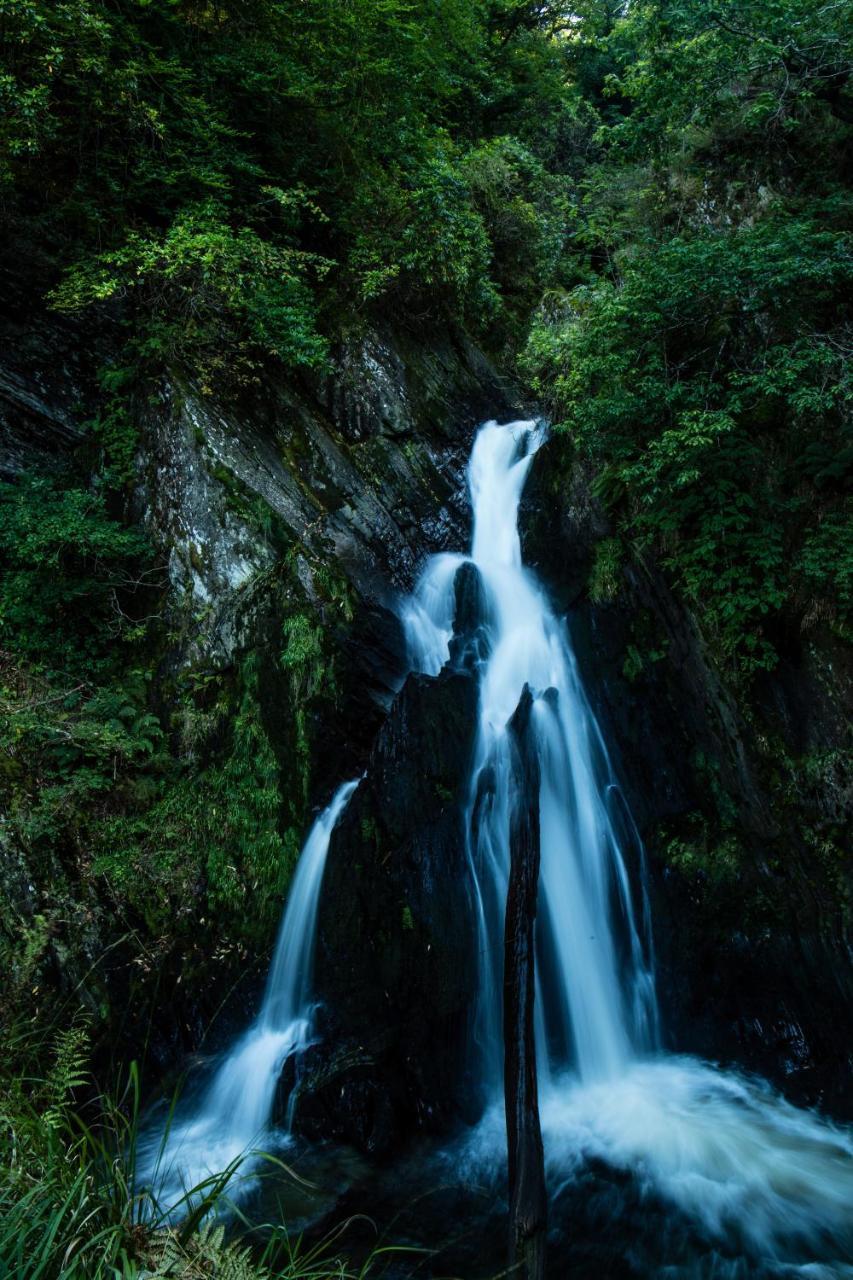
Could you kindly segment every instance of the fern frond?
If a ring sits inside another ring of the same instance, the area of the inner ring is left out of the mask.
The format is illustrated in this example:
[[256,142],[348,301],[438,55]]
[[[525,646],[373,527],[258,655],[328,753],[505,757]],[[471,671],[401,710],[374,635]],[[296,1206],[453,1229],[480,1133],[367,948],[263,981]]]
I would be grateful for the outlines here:
[[83,1025],[76,1023],[70,1027],[58,1032],[54,1041],[52,1065],[44,1082],[43,1093],[45,1104],[42,1121],[50,1128],[59,1128],[64,1122],[69,1101],[74,1090],[87,1080],[90,1039],[88,1029]]

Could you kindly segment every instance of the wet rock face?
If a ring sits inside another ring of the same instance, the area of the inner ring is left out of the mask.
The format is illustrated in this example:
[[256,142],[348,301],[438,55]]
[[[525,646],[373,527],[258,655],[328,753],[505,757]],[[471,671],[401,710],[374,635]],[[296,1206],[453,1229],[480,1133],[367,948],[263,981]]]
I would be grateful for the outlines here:
[[[477,350],[438,333],[418,343],[396,331],[393,335],[369,334],[335,353],[333,372],[318,383],[268,376],[244,404],[219,403],[173,377],[139,404],[141,439],[136,509],[168,569],[169,590],[164,609],[174,641],[166,663],[170,672],[197,665],[225,670],[246,650],[260,650],[266,669],[273,671],[281,645],[282,617],[292,610],[316,619],[323,632],[336,682],[335,715],[311,723],[310,801],[321,799],[363,760],[405,674],[405,654],[396,606],[431,553],[465,544],[469,515],[464,467],[477,424],[491,414],[518,415],[497,375]],[[284,771],[292,767],[291,725],[299,713],[280,678],[264,685],[265,717]]]
[[240,617],[259,577],[275,564],[285,543],[301,552],[301,577],[308,597],[314,590],[312,576],[318,563],[343,575],[359,601],[371,608],[392,608],[396,593],[409,591],[424,559],[433,552],[465,544],[469,517],[464,469],[474,431],[484,417],[518,412],[497,374],[475,348],[437,333],[418,343],[396,331],[393,336],[373,333],[338,349],[331,373],[316,384],[269,373],[246,401],[237,405],[202,395],[189,383],[169,378],[138,407],[142,439],[137,510],[168,561],[174,605],[192,608],[194,619],[188,654],[228,661],[237,646],[251,642],[251,621],[241,626]]
[[474,672],[489,656],[488,613],[487,602],[479,571],[473,563],[466,561],[458,568],[454,581],[455,605],[454,610],[453,635],[449,644],[449,656],[453,666]]
[[[853,711],[853,654],[830,635],[815,633],[782,653],[779,664],[747,689],[729,687],[691,614],[673,594],[655,563],[624,558],[612,600],[592,602],[586,590],[597,541],[611,533],[580,466],[563,466],[554,440],[536,457],[521,520],[525,559],[536,567],[559,607],[566,610],[578,664],[631,813],[645,842],[651,876],[651,903],[662,1017],[668,1046],[757,1069],[800,1099],[848,1111],[853,1025],[853,968],[846,930],[842,872],[828,875],[818,847],[823,832],[842,848],[850,813],[845,741]],[[698,850],[692,863],[672,859],[670,849],[681,840]],[[734,869],[719,866],[730,838]]]
[[413,1129],[438,1130],[473,1107],[464,1079],[466,1032],[476,984],[475,931],[462,811],[476,726],[477,690],[468,673],[445,670],[439,677],[409,675],[376,741],[363,779],[331,840],[320,908],[315,980],[320,1007],[321,1050],[305,1061],[295,1100],[295,1126],[307,1135],[341,1136],[366,1150],[381,1151]]
[[[734,1062],[760,1072],[802,1100],[836,1109],[849,1108],[850,1047],[853,1036],[853,968],[843,926],[844,894],[832,888],[804,838],[808,828],[833,823],[833,790],[823,790],[820,815],[802,803],[779,805],[776,781],[786,740],[773,734],[779,755],[769,759],[762,752],[768,722],[732,694],[713,667],[692,618],[679,608],[658,578],[632,580],[629,573],[625,600],[603,608],[583,604],[575,613],[573,632],[589,691],[647,848],[651,873],[651,903],[664,1031],[671,1047]],[[667,639],[666,655],[631,681],[622,670],[636,618],[643,613]],[[672,863],[670,842],[698,840],[709,850],[707,862]],[[830,735],[834,712],[820,717],[817,700],[810,716],[798,721],[798,733],[806,726]],[[734,843],[734,867],[721,877],[713,859],[729,837]],[[783,663],[773,684],[786,678]]]

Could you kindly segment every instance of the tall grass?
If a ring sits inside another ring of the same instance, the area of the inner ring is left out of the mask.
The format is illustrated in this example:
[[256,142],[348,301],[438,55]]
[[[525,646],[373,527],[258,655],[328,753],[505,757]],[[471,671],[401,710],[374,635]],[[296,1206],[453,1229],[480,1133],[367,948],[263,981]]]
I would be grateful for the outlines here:
[[232,1224],[240,1220],[239,1210],[228,1199],[228,1188],[241,1162],[187,1192],[180,1205],[161,1205],[135,1187],[134,1160],[139,1112],[139,1076],[134,1066],[119,1097],[96,1093],[87,1078],[87,1038],[84,1027],[76,1025],[54,1036],[45,1070],[34,1069],[29,1063],[44,1060],[43,1048],[27,1042],[27,1036],[6,1037],[0,1053],[0,1280],[203,1280],[366,1280],[394,1250],[378,1247],[365,1264],[354,1267],[342,1256],[343,1227],[317,1245],[291,1238],[284,1224],[267,1224],[261,1233],[263,1244],[247,1244],[225,1230],[224,1210]]

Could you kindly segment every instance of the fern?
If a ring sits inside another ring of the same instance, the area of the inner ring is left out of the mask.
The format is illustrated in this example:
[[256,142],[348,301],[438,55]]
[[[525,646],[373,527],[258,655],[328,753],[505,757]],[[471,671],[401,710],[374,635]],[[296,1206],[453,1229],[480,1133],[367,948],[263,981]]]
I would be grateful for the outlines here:
[[84,1084],[88,1076],[87,1068],[90,1043],[88,1029],[83,1025],[75,1024],[57,1034],[54,1043],[52,1066],[44,1082],[43,1092],[45,1104],[42,1118],[45,1125],[53,1129],[59,1129],[67,1120],[68,1105],[74,1090]]
[[194,1280],[213,1276],[218,1280],[272,1280],[269,1268],[253,1260],[251,1248],[238,1242],[226,1240],[226,1229],[222,1222],[210,1217],[203,1222],[184,1244],[176,1232],[160,1232],[154,1239],[147,1260],[147,1280]]

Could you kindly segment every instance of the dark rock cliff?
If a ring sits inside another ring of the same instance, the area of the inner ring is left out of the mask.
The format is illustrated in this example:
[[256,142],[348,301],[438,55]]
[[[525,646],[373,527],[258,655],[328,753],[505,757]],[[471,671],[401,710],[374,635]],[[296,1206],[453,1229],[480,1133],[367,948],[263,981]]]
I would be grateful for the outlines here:
[[666,1038],[670,1047],[740,1064],[768,1076],[798,1098],[849,1112],[853,1021],[853,967],[850,941],[853,658],[850,648],[822,626],[788,639],[777,667],[748,687],[722,675],[689,610],[674,596],[656,564],[626,555],[605,599],[590,599],[590,573],[597,549],[610,533],[582,472],[558,457],[559,442],[552,442],[537,459],[525,501],[525,557],[537,566],[568,616],[581,671],[649,856],[660,997]]
[[321,1009],[319,1028],[325,1048],[303,1077],[296,1103],[296,1125],[307,1133],[344,1137],[369,1150],[383,1150],[407,1130],[443,1128],[453,1118],[475,1113],[474,1083],[465,1080],[466,1033],[476,985],[475,927],[463,817],[477,717],[477,685],[470,674],[445,670],[438,678],[410,674],[392,708],[368,760],[366,774],[331,840],[321,902],[315,977]]
[[[344,777],[368,773],[331,845],[316,971],[328,1051],[307,1062],[297,1089],[297,1123],[306,1133],[340,1135],[377,1151],[416,1127],[439,1127],[471,1112],[469,1081],[458,1084],[473,965],[459,805],[474,718],[473,684],[463,672],[402,683],[405,659],[394,604],[428,554],[468,543],[464,467],[474,428],[484,418],[518,416],[515,394],[461,337],[367,333],[339,350],[330,375],[314,381],[268,377],[237,403],[200,394],[186,376],[161,381],[133,401],[139,444],[127,514],[146,529],[164,571],[162,644],[151,656],[151,698],[186,775],[218,759],[237,713],[256,715],[276,766],[269,807],[293,849],[316,807]],[[672,1045],[759,1068],[810,1098],[841,1106],[853,1027],[846,849],[851,793],[848,739],[853,697],[850,649],[820,625],[787,640],[779,667],[746,692],[722,679],[689,613],[674,599],[656,567],[628,558],[608,599],[590,600],[589,569],[607,529],[581,473],[568,471],[554,441],[538,456],[524,508],[526,553],[570,617],[581,666],[650,855],[664,1019]],[[137,900],[125,899],[93,869],[87,852],[61,850],[39,864],[6,823],[2,828],[6,933],[26,928],[29,947],[53,893],[65,904],[42,929],[47,979],[82,998],[112,1037],[124,1015],[119,1051],[134,1052],[155,1023],[158,1069],[199,1047],[215,1014],[220,1042],[249,1019],[272,941],[278,898],[259,911],[257,877],[235,862],[234,906],[210,909],[210,866],[188,848],[178,898],[167,899],[158,936],[143,901],[161,891],[162,870],[139,862]],[[4,313],[0,384],[0,470],[6,476],[85,464],[98,392],[91,352],[109,347],[110,336],[51,318],[18,292]],[[239,683],[246,654],[256,660],[256,684]],[[309,628],[308,660],[300,656],[298,623]],[[205,700],[207,687],[217,690],[216,715]]]
[[[231,399],[202,393],[185,372],[136,389],[128,406],[138,441],[128,496],[113,512],[144,530],[157,564],[156,645],[145,656],[150,703],[167,735],[171,760],[129,786],[123,779],[98,804],[145,831],[125,886],[104,875],[76,839],[48,852],[32,845],[18,818],[28,801],[15,773],[4,775],[5,908],[0,933],[22,957],[35,954],[46,985],[83,999],[107,1043],[124,1056],[147,1049],[160,1070],[205,1043],[220,1044],[250,1018],[268,958],[287,874],[313,812],[345,776],[361,771],[406,670],[395,604],[429,553],[466,543],[468,515],[463,472],[476,423],[490,415],[513,416],[513,391],[464,337],[436,332],[417,336],[397,327],[392,335],[368,331],[338,348],[329,371],[317,377],[266,376]],[[116,336],[108,319],[97,328],[59,319],[18,279],[9,277],[0,322],[0,472],[6,479],[49,471],[96,490],[98,442],[91,427],[103,398],[97,372],[109,361]],[[170,801],[172,775],[183,788],[198,776],[198,794],[226,806],[219,821],[211,807],[187,819],[176,837],[155,818]],[[226,807],[236,766],[245,778],[244,792],[269,789],[235,826]],[[249,847],[255,839],[278,849],[263,886]],[[261,812],[271,814],[280,834],[253,828]],[[238,760],[237,724],[251,729]],[[259,771],[250,756],[260,748],[270,761]],[[224,873],[230,885],[227,901],[213,880]]]

